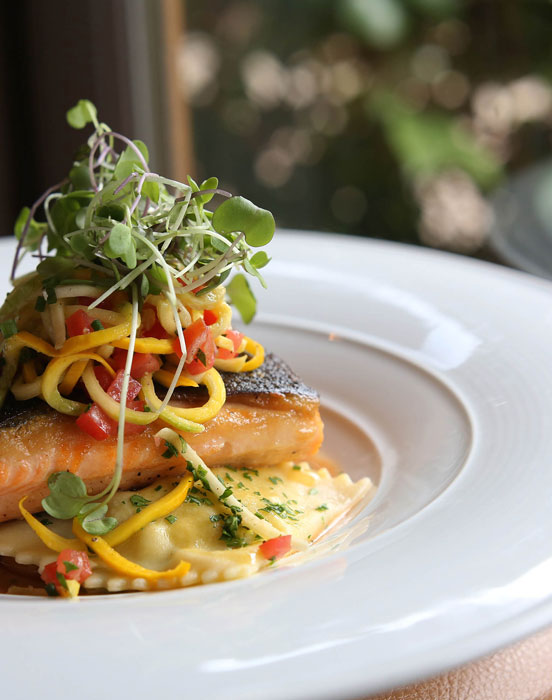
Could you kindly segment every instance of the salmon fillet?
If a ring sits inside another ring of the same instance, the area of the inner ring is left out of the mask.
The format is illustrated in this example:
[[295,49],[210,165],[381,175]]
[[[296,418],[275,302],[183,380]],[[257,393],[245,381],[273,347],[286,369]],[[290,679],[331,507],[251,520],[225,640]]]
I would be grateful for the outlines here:
[[[227,394],[227,401],[217,416],[205,423],[205,432],[196,435],[186,434],[186,439],[210,467],[220,465],[252,467],[275,464],[288,459],[300,461],[316,453],[322,441],[323,428],[320,416],[318,395],[298,379],[284,363],[273,355],[268,355],[263,365],[253,372],[236,374],[221,372]],[[76,427],[74,418],[57,413],[41,400],[18,402],[11,400],[0,411],[0,522],[19,517],[18,500],[27,494],[26,508],[32,512],[42,511],[41,500],[48,494],[47,479],[52,472],[68,470],[77,474],[87,485],[89,494],[99,493],[110,481],[115,463],[117,442],[115,437],[98,442]],[[124,468],[121,489],[139,488],[168,473],[180,474],[186,468],[182,460],[162,458],[165,446],[156,447],[153,436],[163,424],[157,422],[138,435],[126,438]],[[184,406],[199,405],[207,399],[202,390],[183,388],[176,391],[173,403]]]

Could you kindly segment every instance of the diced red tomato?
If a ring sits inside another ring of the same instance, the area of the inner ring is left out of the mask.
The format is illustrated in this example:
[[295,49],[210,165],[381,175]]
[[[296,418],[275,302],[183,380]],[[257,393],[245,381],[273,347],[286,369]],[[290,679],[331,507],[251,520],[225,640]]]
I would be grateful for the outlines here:
[[146,337],[152,337],[160,339],[166,339],[171,337],[170,335],[164,328],[157,317],[152,327],[146,331]]
[[157,311],[154,305],[150,304],[144,304],[142,318],[142,322],[141,337],[152,337],[160,339],[166,339],[171,337],[169,333],[164,329],[157,316]]
[[[184,338],[186,343],[187,353],[187,361],[185,365],[186,370],[191,374],[198,374],[204,372],[212,367],[214,363],[216,349],[212,335],[205,323],[201,317],[184,330]],[[176,354],[182,358],[182,352],[180,346],[180,342],[177,337],[173,343],[173,347]],[[197,355],[203,353],[205,360]]]
[[46,565],[41,573],[41,577],[45,584],[53,584],[57,587],[59,584],[56,574],[57,572],[57,560]]
[[[118,422],[111,419],[97,403],[93,403],[89,410],[79,416],[76,420],[76,424],[81,430],[97,440],[103,440],[109,437],[117,435],[118,429]],[[139,434],[145,430],[147,426],[126,422],[124,433],[127,436]],[[145,406],[145,402],[141,401],[128,400],[127,403],[127,408],[139,411],[143,411]]]
[[268,559],[278,559],[287,553],[291,548],[291,535],[283,535],[263,542],[259,547],[259,550],[264,557]]
[[64,575],[67,579],[76,580],[82,584],[92,573],[92,571],[87,553],[83,551],[69,549],[65,549],[60,552],[56,563],[58,572]]
[[112,381],[112,377],[110,373],[101,365],[94,365],[94,371],[95,375],[103,390],[107,392],[107,391],[110,386]]
[[109,418],[97,403],[93,403],[91,407],[85,412],[80,415],[76,420],[76,424],[81,430],[97,440],[104,440],[116,433],[116,422]]
[[240,346],[245,335],[238,331],[232,330],[228,330],[225,334],[226,337],[232,341],[234,347],[233,352],[225,348],[218,348],[218,352],[217,356],[221,359],[230,359],[234,358],[237,354]]
[[212,334],[211,336],[210,332],[200,350],[206,358],[204,363],[201,357],[199,351],[198,352],[195,359],[190,362],[185,364],[185,368],[189,374],[194,375],[202,373],[213,367],[215,358],[216,348]]
[[92,324],[93,319],[83,310],[79,309],[68,317],[66,321],[67,332],[70,337],[91,333],[93,331]]
[[[131,376],[137,379],[141,379],[146,373],[157,371],[161,366],[161,361],[157,356],[150,353],[135,353],[133,357],[131,368]],[[126,363],[127,351],[116,347],[110,359],[112,366],[116,369],[124,369]]]
[[59,553],[57,560],[45,566],[42,572],[41,577],[45,584],[53,584],[60,595],[63,593],[63,586],[58,577],[58,574],[70,580],[75,580],[82,584],[92,573],[92,571],[87,553],[82,551],[66,549]]
[[[110,384],[107,390],[108,395],[115,399],[116,401],[120,402],[121,398],[121,394],[124,377],[124,370],[120,369],[112,380],[112,382],[110,377]],[[127,402],[133,400],[138,395],[141,390],[141,384],[136,380],[129,376],[129,381],[127,393]],[[101,367],[107,372],[105,368]]]
[[215,324],[218,320],[218,314],[212,310],[206,309],[204,312],[203,316],[205,324],[208,326]]

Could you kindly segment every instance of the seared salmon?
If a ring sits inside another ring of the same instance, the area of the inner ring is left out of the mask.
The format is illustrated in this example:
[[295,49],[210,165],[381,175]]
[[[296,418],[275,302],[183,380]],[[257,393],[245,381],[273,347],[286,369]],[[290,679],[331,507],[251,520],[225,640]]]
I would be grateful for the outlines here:
[[[217,415],[205,424],[205,432],[195,435],[187,434],[186,439],[210,467],[224,465],[251,467],[276,464],[285,460],[304,460],[316,453],[322,441],[323,428],[320,416],[318,395],[298,378],[283,361],[268,354],[262,366],[249,373],[221,373],[227,392],[226,403]],[[0,522],[19,517],[18,500],[27,494],[26,508],[32,512],[41,511],[41,500],[48,494],[47,479],[52,472],[68,470],[77,474],[87,485],[89,494],[99,493],[110,481],[115,463],[117,442],[115,437],[98,442],[76,427],[74,418],[56,412],[41,400],[17,402],[13,400],[6,402],[0,413]],[[152,437],[162,425],[157,422],[138,435],[127,437],[125,441],[124,468],[121,489],[139,488],[168,473],[181,473],[186,468],[182,460],[163,458],[164,446],[156,446]],[[173,403],[185,406],[201,404],[206,399],[202,389],[179,388],[175,393]]]

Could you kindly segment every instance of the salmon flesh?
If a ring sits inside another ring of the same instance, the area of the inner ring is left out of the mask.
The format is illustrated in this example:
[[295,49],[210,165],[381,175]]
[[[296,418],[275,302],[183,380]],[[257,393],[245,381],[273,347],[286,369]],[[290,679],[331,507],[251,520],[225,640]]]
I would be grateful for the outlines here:
[[[242,373],[221,373],[226,389],[227,400],[220,412],[205,424],[205,432],[184,436],[209,467],[226,465],[256,468],[289,460],[300,461],[315,455],[322,441],[323,430],[317,393],[308,387],[279,358],[268,354],[262,366],[252,372]],[[91,495],[101,492],[111,480],[115,464],[117,441],[115,436],[98,442],[76,427],[75,418],[60,414],[38,399],[19,402],[10,397],[0,412],[0,522],[19,517],[18,501],[26,495],[25,507],[33,513],[42,510],[41,501],[48,493],[47,481],[52,472],[69,470],[83,479]],[[140,488],[169,473],[181,473],[186,469],[183,459],[164,459],[165,445],[156,446],[153,437],[162,425],[158,420],[141,434],[125,438],[124,465],[120,489]],[[183,406],[201,405],[208,398],[203,389],[179,388],[171,403]]]

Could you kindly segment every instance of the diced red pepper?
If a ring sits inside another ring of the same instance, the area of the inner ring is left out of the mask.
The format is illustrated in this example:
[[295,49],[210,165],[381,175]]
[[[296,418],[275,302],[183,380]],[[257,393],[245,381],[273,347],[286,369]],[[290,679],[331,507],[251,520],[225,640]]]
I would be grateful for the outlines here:
[[[107,389],[107,394],[120,403],[123,382],[124,378],[124,370],[120,369],[117,373]],[[141,384],[130,376],[129,379],[127,394],[127,404],[137,396],[141,390]],[[105,368],[101,367],[107,372]]]
[[91,333],[93,331],[92,324],[93,319],[83,310],[79,309],[68,317],[66,321],[67,332],[70,337]]
[[259,547],[260,553],[267,559],[272,559],[276,560],[286,554],[291,548],[291,535],[283,535],[263,542]]
[[215,324],[218,320],[218,314],[210,309],[206,309],[204,312],[203,316],[205,324],[208,326]]
[[[130,375],[136,379],[140,379],[148,372],[152,373],[161,368],[161,362],[158,356],[149,353],[135,353],[133,357]],[[116,369],[124,369],[126,364],[127,351],[116,347],[110,359],[112,366]]]
[[241,332],[229,329],[231,330],[226,331],[225,336],[232,341],[234,349],[231,351],[225,348],[218,348],[218,352],[217,357],[221,359],[230,359],[235,358],[237,354],[240,346],[243,340],[244,336]]

